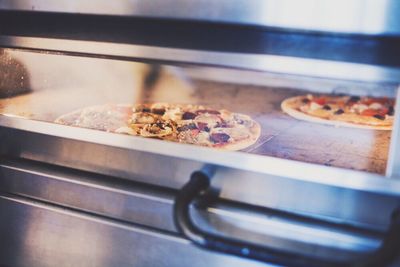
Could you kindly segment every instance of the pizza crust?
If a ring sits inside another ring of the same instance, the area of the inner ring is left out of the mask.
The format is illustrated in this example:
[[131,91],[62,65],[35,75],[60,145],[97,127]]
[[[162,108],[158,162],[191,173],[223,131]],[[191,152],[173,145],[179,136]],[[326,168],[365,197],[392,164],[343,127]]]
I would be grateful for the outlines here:
[[297,96],[295,97],[289,98],[285,100],[281,103],[281,108],[284,112],[293,117],[300,120],[329,125],[332,125],[338,127],[349,127],[365,129],[386,130],[392,130],[392,126],[382,125],[370,125],[344,121],[336,120],[325,119],[313,116],[302,112],[297,109],[299,106],[299,102],[306,96]]

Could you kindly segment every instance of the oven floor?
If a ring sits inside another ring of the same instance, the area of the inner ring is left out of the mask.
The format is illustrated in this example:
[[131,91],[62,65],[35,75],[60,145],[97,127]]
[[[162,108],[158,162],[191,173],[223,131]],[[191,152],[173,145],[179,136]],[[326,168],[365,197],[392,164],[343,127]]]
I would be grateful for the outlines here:
[[[250,115],[262,125],[262,134],[258,142],[244,151],[245,152],[344,168],[384,174],[386,167],[391,131],[382,131],[330,126],[296,120],[283,113],[280,108],[280,103],[287,97],[308,93],[306,91],[284,88],[273,88],[194,80],[188,85],[184,83],[178,83],[170,77],[162,78],[152,89],[142,93],[142,98],[137,98],[134,102],[170,102],[203,104],[218,108],[223,108]],[[132,98],[132,91],[122,91],[118,94],[98,88],[86,88],[83,89],[43,90],[29,94],[17,96],[13,98],[0,100],[0,112],[19,115],[41,120],[51,121],[62,114],[84,106],[106,103],[129,103]]]
[[331,126],[297,120],[283,113],[280,108],[280,103],[287,97],[308,93],[304,91],[284,88],[271,88],[252,86],[241,87],[236,85],[227,86],[226,84],[217,84],[206,82],[195,83],[199,88],[197,95],[199,99],[203,99],[204,104],[208,104],[221,108],[226,108],[253,116],[262,125],[262,134],[258,142],[245,151],[252,153],[313,163],[384,174],[386,167],[391,131],[374,130]]

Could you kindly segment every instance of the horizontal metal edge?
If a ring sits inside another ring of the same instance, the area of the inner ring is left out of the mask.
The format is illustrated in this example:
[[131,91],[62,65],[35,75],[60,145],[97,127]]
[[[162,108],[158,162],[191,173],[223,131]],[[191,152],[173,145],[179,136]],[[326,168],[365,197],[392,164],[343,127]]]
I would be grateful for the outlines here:
[[157,154],[170,157],[186,159],[231,168],[294,179],[344,188],[352,189],[387,195],[400,196],[400,179],[389,179],[380,175],[376,174],[306,163],[283,159],[240,152],[224,151],[215,149],[165,141],[110,133],[88,129],[72,127],[45,122],[29,120],[15,117],[10,117],[2,115],[0,118],[0,125],[4,127],[70,139],[133,150]]
[[[171,217],[173,201],[174,196],[166,191],[155,190],[148,186],[137,185],[133,183],[121,185],[112,178],[112,182],[107,179],[83,172],[73,174],[65,170],[61,171],[36,165],[31,163],[7,161],[0,161],[0,179],[1,191],[59,205],[116,219],[156,228],[165,231],[176,232],[175,226]],[[68,191],[68,195],[63,193]]]
[[0,168],[6,169],[12,173],[26,174],[30,176],[39,176],[46,179],[50,179],[74,184],[81,187],[89,187],[101,191],[105,191],[118,194],[125,195],[131,197],[144,199],[149,201],[158,202],[162,204],[173,204],[173,197],[170,195],[164,194],[160,197],[153,196],[154,192],[149,193],[144,190],[134,190],[125,188],[121,188],[113,184],[113,187],[97,182],[97,183],[91,180],[83,179],[86,177],[78,177],[74,175],[60,175],[54,174],[41,172],[36,170],[30,166],[26,169],[14,163],[1,160],[0,163]]
[[162,238],[174,239],[174,241],[185,243],[189,243],[190,242],[177,236],[169,235],[167,236],[164,234],[142,228],[127,223],[117,222],[107,218],[99,217],[98,216],[80,212],[64,208],[61,208],[55,205],[44,203],[40,201],[36,201],[19,196],[16,196],[5,193],[0,193],[0,199],[3,199],[35,207],[57,212],[58,213],[74,217],[104,224],[111,226],[120,228],[128,230],[132,230],[157,237]]
[[168,48],[149,46],[115,43],[71,40],[48,38],[5,36],[0,36],[0,46],[12,48],[16,48],[31,49],[45,51],[98,56],[100,55],[123,59],[146,60],[173,63],[198,64],[215,66],[236,68],[299,75],[357,81],[374,82],[391,82],[395,83],[400,82],[400,69],[398,68],[364,64],[322,60],[296,57],[291,57],[274,55],[238,53],[217,52],[183,49]]
[[[400,24],[397,19],[400,6],[396,0],[369,1],[347,0],[327,0],[323,1],[313,0],[303,0],[299,1],[283,0],[221,0],[217,1],[211,0],[197,0],[188,2],[184,0],[160,0],[156,1],[136,0],[109,1],[105,0],[96,1],[95,5],[91,1],[71,0],[52,1],[40,0],[6,0],[0,2],[0,10],[37,11],[106,15],[132,16],[203,21],[222,23],[230,23],[284,28],[289,29],[306,30],[343,33],[376,34],[400,34]],[[340,20],[336,17],[340,13]]]

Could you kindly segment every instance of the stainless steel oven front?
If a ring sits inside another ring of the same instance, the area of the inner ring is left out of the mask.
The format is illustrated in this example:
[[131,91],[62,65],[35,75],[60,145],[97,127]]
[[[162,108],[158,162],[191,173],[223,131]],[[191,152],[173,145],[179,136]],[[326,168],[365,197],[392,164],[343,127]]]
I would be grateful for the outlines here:
[[[326,1],[326,5],[307,0],[294,4],[287,1],[245,1],[225,2],[194,1],[190,4],[172,0],[152,3],[141,1],[100,2],[96,6],[85,2],[61,1],[56,5],[48,1],[0,1],[1,24],[8,26],[0,28],[0,205],[1,221],[0,266],[314,266],[397,266],[400,241],[400,191],[399,116],[396,112],[392,131],[339,127],[296,120],[281,111],[280,103],[288,97],[307,94],[343,94],[392,98],[397,99],[400,67],[399,25],[395,20],[398,4],[391,0],[377,4],[356,2]],[[131,104],[154,102],[196,104],[247,114],[261,125],[261,134],[256,143],[240,151],[230,151],[53,123],[60,116],[85,107],[112,103]],[[331,20],[332,8],[344,15],[341,21]],[[374,20],[364,20],[367,14],[374,14]],[[394,111],[400,109],[398,100]]]

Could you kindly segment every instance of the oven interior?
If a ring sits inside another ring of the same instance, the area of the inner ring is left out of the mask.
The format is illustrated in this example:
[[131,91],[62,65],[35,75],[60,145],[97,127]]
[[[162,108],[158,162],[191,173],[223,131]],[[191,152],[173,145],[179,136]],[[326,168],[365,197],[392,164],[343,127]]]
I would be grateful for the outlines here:
[[346,94],[364,96],[395,97],[398,84],[391,82],[367,82],[332,79],[229,68],[225,68],[190,64],[167,64],[75,56],[63,54],[12,49],[2,49],[0,59],[1,78],[0,83],[0,112],[4,116],[52,122],[59,116],[85,107],[104,104],[169,103],[198,104],[217,109],[224,109],[249,115],[260,123],[262,129],[260,137],[256,143],[240,152],[275,157],[310,163],[381,174],[385,174],[388,159],[391,131],[339,127],[297,120],[282,112],[280,105],[283,100],[289,97],[311,93],[316,94]]

